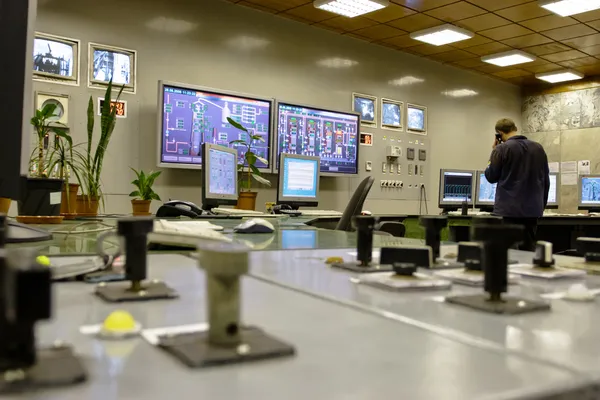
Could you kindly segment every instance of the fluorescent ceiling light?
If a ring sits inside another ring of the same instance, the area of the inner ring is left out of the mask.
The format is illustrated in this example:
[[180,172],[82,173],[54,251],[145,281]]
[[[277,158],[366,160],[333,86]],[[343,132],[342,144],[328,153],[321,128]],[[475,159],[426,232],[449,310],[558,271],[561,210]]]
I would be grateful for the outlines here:
[[584,74],[577,71],[571,70],[561,70],[552,72],[536,74],[536,78],[542,80],[552,83],[562,82],[576,80],[584,78]]
[[561,16],[569,16],[586,12],[598,9],[600,9],[600,0],[546,0],[540,2],[540,6],[552,12]]
[[469,39],[474,37],[474,33],[468,31],[450,24],[446,24],[440,26],[415,32],[411,33],[410,36],[412,39],[417,40],[438,46]]
[[505,52],[484,56],[480,59],[484,62],[496,65],[502,67],[525,63],[531,62],[536,60],[536,57],[534,56],[519,50],[513,50],[511,51]]
[[454,89],[456,90],[451,90],[442,92],[443,95],[456,98],[464,97],[468,97],[475,96],[479,94],[478,92],[470,89]]
[[388,81],[388,84],[395,86],[406,86],[414,84],[421,83],[425,81],[424,79],[412,76],[407,76]]
[[378,10],[387,7],[389,4],[389,0],[315,0],[313,5],[317,8],[351,18]]
[[316,63],[320,66],[331,68],[348,68],[356,65],[358,62],[353,60],[340,58],[334,57],[336,58],[329,58],[320,60]]

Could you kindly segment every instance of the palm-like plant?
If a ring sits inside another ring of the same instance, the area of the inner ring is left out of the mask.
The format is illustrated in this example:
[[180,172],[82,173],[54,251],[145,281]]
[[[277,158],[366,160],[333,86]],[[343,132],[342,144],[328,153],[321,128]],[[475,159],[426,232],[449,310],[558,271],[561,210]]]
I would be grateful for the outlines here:
[[270,181],[262,177],[262,173],[256,166],[256,161],[259,161],[267,165],[269,161],[257,155],[252,149],[255,143],[258,141],[265,142],[261,135],[251,135],[247,129],[232,119],[228,117],[227,120],[233,127],[246,133],[246,140],[234,140],[229,143],[230,145],[237,144],[246,147],[246,151],[244,153],[244,161],[238,164],[238,170],[240,173],[240,190],[250,191],[252,188],[252,179],[267,186],[271,185]]
[[56,112],[57,104],[49,103],[39,110],[35,110],[35,115],[31,118],[30,123],[34,128],[37,140],[37,146],[32,155],[31,160],[35,167],[35,171],[32,175],[39,178],[48,177],[51,168],[47,168],[47,161],[44,146],[44,142],[50,133],[54,133],[55,137],[64,139],[72,145],[72,140],[63,124],[51,121]]
[[131,168],[136,175],[136,179],[131,182],[137,189],[129,194],[130,197],[138,198],[141,200],[147,201],[156,200],[161,201],[160,197],[154,191],[152,187],[156,178],[163,172],[161,171],[151,171],[146,174],[143,170],[138,171],[133,168]]
[[[71,174],[75,176],[77,183],[81,184],[82,180],[81,168],[81,164],[77,161],[81,157],[81,153],[74,148],[72,140],[71,136],[67,134],[65,137],[56,137],[54,148],[49,154],[48,169],[49,173],[54,172],[55,176],[64,181],[64,185],[68,194]],[[70,209],[70,197],[67,193],[66,199],[68,208]],[[73,155],[77,155],[77,159]]]

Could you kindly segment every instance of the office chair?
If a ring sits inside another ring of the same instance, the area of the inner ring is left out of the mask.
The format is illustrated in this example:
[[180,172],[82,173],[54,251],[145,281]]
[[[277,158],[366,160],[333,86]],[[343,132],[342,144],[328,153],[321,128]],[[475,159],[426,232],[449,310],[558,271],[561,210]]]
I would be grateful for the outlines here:
[[351,221],[353,216],[358,215],[362,212],[362,209],[367,196],[374,182],[374,178],[370,176],[362,181],[358,186],[343,213],[335,229],[335,230],[348,231],[352,231]]
[[378,226],[377,230],[383,232],[390,234],[392,236],[401,238],[405,237],[406,231],[406,227],[403,223],[399,222],[383,222]]

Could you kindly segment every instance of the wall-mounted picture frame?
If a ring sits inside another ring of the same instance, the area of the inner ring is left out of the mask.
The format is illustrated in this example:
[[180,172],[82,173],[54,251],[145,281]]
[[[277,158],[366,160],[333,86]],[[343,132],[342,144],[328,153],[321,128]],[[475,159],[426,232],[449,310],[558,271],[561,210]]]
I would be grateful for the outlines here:
[[390,99],[382,98],[381,101],[381,128],[391,130],[402,131],[404,122],[404,102]]
[[68,128],[69,124],[69,107],[70,95],[62,94],[38,91],[35,94],[35,110],[41,110],[48,104],[55,104],[56,108],[54,113],[55,117],[50,120],[50,126],[60,123],[62,128]]
[[41,32],[36,32],[34,37],[33,50],[33,80],[73,86],[78,86],[80,77],[80,41],[76,39],[49,34]]
[[378,104],[377,97],[358,93],[352,93],[352,110],[357,113],[361,115],[361,125],[366,126],[373,127],[377,127],[377,115],[378,117],[377,108]]
[[[111,107],[116,107],[117,110],[115,114],[117,118],[127,118],[127,114],[128,110],[127,105],[127,101],[119,99],[111,99]],[[97,108],[97,113],[99,116],[102,115],[102,109],[104,102],[104,97],[98,97]]]
[[422,135],[427,135],[427,107],[415,104],[407,103],[406,114],[406,131],[410,133]]
[[129,49],[101,44],[95,43],[89,43],[88,48],[88,87],[92,88],[105,89],[111,78],[115,88],[124,86],[123,93],[131,93],[135,94],[136,90],[137,66],[137,51]]

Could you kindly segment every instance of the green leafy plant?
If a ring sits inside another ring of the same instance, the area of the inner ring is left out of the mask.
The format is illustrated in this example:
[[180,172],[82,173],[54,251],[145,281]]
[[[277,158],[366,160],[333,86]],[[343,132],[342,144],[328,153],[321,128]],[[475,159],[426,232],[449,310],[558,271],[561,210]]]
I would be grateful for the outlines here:
[[130,197],[138,198],[145,201],[152,200],[161,200],[159,196],[154,191],[152,187],[156,178],[163,172],[161,171],[151,171],[146,174],[143,170],[138,171],[133,168],[131,168],[136,175],[136,179],[131,182],[137,189],[129,194]]
[[[48,171],[54,176],[64,181],[64,185],[68,193],[70,183],[71,173],[75,176],[77,183],[81,185],[82,169],[81,164],[77,161],[81,157],[81,153],[75,149],[78,145],[73,146],[73,142],[71,137],[68,133],[66,137],[56,137],[53,150],[49,153]],[[67,193],[67,205],[70,209],[70,198]]]
[[56,104],[48,103],[41,109],[35,110],[35,115],[31,118],[30,123],[34,128],[34,134],[36,135],[37,143],[36,149],[33,151],[30,164],[34,167],[29,170],[36,170],[31,175],[35,177],[43,178],[48,177],[50,170],[48,167],[44,145],[44,141],[49,136],[51,132],[58,138],[62,138],[72,144],[72,140],[63,124],[51,121],[55,117],[55,113],[57,106]]
[[256,166],[256,162],[259,161],[267,165],[269,161],[259,156],[253,151],[253,147],[256,142],[264,142],[264,139],[259,135],[252,135],[247,129],[237,122],[228,117],[227,122],[237,129],[245,132],[245,140],[234,140],[229,142],[230,146],[235,144],[245,146],[246,150],[244,153],[244,160],[238,164],[238,170],[240,173],[240,190],[251,191],[253,179],[260,183],[269,186],[271,185],[270,181],[262,177],[262,173]]

